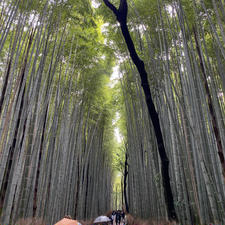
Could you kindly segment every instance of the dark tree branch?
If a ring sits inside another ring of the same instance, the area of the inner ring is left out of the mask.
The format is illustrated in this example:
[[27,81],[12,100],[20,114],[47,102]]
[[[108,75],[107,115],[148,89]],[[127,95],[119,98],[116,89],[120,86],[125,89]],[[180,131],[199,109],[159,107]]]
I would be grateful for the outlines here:
[[128,10],[127,1],[125,0],[121,0],[120,3],[120,5],[118,11],[117,20],[121,23],[125,23],[127,22],[127,18]]
[[169,159],[168,159],[164,144],[161,128],[158,115],[152,98],[148,80],[148,75],[146,71],[144,63],[139,57],[137,53],[132,39],[129,32],[127,24],[127,20],[128,8],[126,0],[120,0],[120,5],[118,10],[107,0],[103,0],[107,7],[112,10],[117,18],[117,20],[120,24],[121,30],[127,46],[132,60],[136,67],[139,73],[141,80],[141,84],[144,92],[149,114],[153,125],[158,147],[158,152],[160,156],[161,162],[161,170],[163,183],[165,202],[167,207],[167,211],[169,220],[177,220],[177,217],[175,209],[172,191],[170,183],[169,170]]
[[103,0],[106,6],[117,16],[118,15],[118,11],[114,5],[107,0]]
[[121,0],[120,3],[119,9],[118,9],[108,0],[103,0],[105,4],[114,14],[117,18],[117,21],[120,23],[126,23],[127,19],[128,9],[127,1],[125,0]]
[[124,197],[125,201],[126,212],[129,213],[129,208],[127,194],[127,184],[128,168],[128,155],[126,151],[125,155],[125,159],[124,172],[124,191],[123,189],[124,193]]

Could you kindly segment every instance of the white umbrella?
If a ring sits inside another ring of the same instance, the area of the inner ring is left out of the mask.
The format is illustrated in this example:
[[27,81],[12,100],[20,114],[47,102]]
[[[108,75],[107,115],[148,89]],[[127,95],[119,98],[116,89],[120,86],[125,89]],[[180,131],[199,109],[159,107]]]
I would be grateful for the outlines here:
[[107,222],[105,223],[112,221],[106,216],[101,216],[97,217],[94,221],[94,223],[104,223]]

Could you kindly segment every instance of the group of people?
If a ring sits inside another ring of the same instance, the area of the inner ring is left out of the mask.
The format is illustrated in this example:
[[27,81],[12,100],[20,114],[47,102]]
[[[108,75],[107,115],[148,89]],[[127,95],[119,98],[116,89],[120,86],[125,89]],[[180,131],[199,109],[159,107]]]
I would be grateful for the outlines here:
[[125,225],[126,223],[126,218],[125,214],[123,210],[115,210],[117,211],[112,211],[112,213],[110,217],[109,217],[111,221],[111,224],[114,225],[121,225],[122,222],[122,225]]

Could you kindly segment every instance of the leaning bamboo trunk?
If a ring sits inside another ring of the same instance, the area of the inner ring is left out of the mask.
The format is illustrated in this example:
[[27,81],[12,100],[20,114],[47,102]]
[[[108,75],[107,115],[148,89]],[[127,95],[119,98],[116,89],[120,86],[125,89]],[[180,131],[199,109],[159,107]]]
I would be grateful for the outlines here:
[[141,82],[145,96],[146,102],[151,120],[153,125],[157,141],[158,147],[158,151],[160,156],[161,162],[161,166],[164,191],[165,202],[167,207],[167,211],[169,220],[177,220],[177,216],[175,211],[174,204],[173,196],[170,183],[169,170],[169,160],[166,153],[163,140],[161,129],[157,112],[156,111],[155,106],[153,102],[149,86],[148,80],[147,73],[145,69],[144,63],[138,56],[136,51],[127,26],[127,16],[128,8],[126,0],[120,0],[120,6],[118,10],[108,0],[104,0],[105,5],[115,14],[119,23],[130,54],[131,58],[137,69],[141,78]]

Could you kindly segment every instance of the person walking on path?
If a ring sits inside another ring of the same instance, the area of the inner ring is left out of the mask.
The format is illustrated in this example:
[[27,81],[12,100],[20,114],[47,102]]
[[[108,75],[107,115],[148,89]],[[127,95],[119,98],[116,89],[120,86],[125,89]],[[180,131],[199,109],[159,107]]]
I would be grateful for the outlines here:
[[121,213],[118,209],[116,213],[116,225],[120,225],[121,219]]
[[125,225],[125,213],[122,209],[121,214],[121,216],[122,224]]

